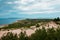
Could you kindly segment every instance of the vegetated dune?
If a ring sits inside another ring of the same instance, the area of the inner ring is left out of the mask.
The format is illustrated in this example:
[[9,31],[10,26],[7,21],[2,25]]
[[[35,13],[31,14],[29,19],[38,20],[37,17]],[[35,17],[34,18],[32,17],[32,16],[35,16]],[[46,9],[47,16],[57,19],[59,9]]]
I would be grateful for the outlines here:
[[10,30],[11,29],[7,30],[3,30],[5,31],[1,30],[0,33],[0,38],[4,35],[5,35],[9,32],[11,32],[15,34],[18,34],[19,36],[19,33],[24,32],[26,32],[27,36],[29,36],[33,33],[35,33],[36,29],[42,29],[42,27],[45,27],[45,29],[55,27],[53,28],[57,28],[59,25],[58,26],[55,22],[51,21],[46,23],[42,22],[44,23],[39,23],[40,27],[32,26],[30,28],[26,29],[23,28]]

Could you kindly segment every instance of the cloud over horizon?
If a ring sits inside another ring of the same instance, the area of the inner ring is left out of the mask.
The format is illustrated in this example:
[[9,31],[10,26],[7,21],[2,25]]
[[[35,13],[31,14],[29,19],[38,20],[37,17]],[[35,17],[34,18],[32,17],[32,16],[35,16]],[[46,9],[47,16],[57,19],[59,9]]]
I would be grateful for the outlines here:
[[[7,2],[8,4],[16,4],[17,6],[14,7],[14,9],[16,9],[16,10],[21,10],[22,12],[25,12],[26,14],[34,14],[34,13],[36,14],[36,13],[38,14],[38,13],[44,13],[44,12],[51,13],[51,12],[54,13],[54,12],[60,12],[60,10],[59,9],[56,9],[57,7],[60,6],[60,0],[17,0],[12,2]],[[59,5],[57,6],[57,5]],[[57,6],[57,7],[56,6]]]
[[[14,15],[16,14],[19,15],[19,14],[23,14],[26,15],[27,14],[27,15],[34,15],[34,14],[59,14],[60,13],[60,0],[5,0],[5,1],[4,0],[0,0],[1,3],[0,4],[1,6],[0,6],[0,15],[3,15],[4,16],[4,15],[6,16],[6,15],[12,15],[13,13]],[[15,14],[14,13],[15,13]],[[43,16],[43,15],[42,16]]]

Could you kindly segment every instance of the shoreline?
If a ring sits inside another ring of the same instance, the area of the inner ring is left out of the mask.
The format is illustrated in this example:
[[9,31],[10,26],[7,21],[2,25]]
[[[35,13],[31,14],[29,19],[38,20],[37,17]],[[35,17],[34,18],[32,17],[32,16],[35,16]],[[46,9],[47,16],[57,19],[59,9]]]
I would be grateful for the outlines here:
[[[0,24],[0,28],[10,25],[8,24]],[[16,22],[10,23],[11,24],[18,22],[18,20],[14,21]]]
[[0,25],[0,29],[1,28],[9,25],[7,24],[2,24],[4,25]]

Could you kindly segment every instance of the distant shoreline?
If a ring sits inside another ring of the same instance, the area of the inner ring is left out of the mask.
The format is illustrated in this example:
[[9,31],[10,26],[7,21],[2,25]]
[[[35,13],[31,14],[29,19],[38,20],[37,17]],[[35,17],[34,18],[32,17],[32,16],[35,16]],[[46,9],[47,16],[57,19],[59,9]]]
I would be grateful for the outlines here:
[[[37,19],[33,18],[35,19],[29,19],[31,18],[27,19],[29,18],[25,19],[22,19],[14,21],[16,22],[10,23],[11,24],[21,21],[19,20],[39,20]],[[8,24],[0,24],[0,28],[4,27],[8,25],[10,25]],[[42,20],[48,20],[46,19],[39,19]],[[11,19],[11,18],[10,17],[10,19]],[[50,20],[50,19],[49,18],[49,20]]]
[[[10,25],[8,24],[0,24],[0,28]],[[10,23],[11,24],[18,22],[18,20],[14,21],[16,22]]]
[[9,24],[2,24],[4,25],[0,25],[0,29],[1,28],[8,25]]

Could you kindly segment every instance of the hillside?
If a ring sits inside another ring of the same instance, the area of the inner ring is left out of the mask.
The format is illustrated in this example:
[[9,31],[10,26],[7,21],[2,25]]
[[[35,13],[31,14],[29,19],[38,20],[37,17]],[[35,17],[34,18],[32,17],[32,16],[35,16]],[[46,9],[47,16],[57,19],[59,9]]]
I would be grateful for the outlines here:
[[[35,25],[30,25],[30,27],[28,26],[21,27],[20,26],[18,28],[14,26],[14,27],[8,26],[8,27],[4,27],[1,29],[0,33],[1,34],[0,37],[4,34],[7,34],[8,32],[11,32],[14,33],[15,35],[16,33],[19,34],[20,32],[23,32],[23,33],[26,32],[27,35],[30,36],[32,33],[35,33],[35,32],[37,29],[42,29],[44,27],[47,30],[48,28],[55,28],[55,29],[58,28],[60,25],[57,24],[54,21],[50,20],[46,22],[46,21],[41,21],[41,22],[38,22],[37,20],[34,20]],[[27,20],[26,21],[25,20],[21,20],[21,22],[20,21],[16,23],[21,23],[24,24],[25,23],[26,24],[26,23],[29,24],[31,20],[29,20],[29,22]],[[13,24],[17,25],[14,22]],[[39,25],[37,26],[37,24]],[[11,29],[9,29],[11,27]],[[27,27],[29,27],[28,29]],[[33,23],[33,22],[32,22]],[[11,24],[10,24],[11,25]],[[9,27],[9,28],[8,28]],[[25,28],[26,27],[26,28]]]
[[33,26],[39,23],[43,23],[46,22],[46,23],[53,20],[54,19],[27,19],[23,20],[19,20],[14,23],[6,25],[7,26],[3,27],[3,29],[7,29],[14,28],[19,28],[23,27],[30,28],[28,27]]
[[[4,27],[0,28],[0,38],[2,38],[4,40],[5,39],[5,37],[7,37],[6,40],[7,40],[7,38],[11,37],[9,35],[10,35],[14,37],[13,35],[15,35],[15,37],[18,37],[16,39],[19,39],[20,37],[19,37],[19,33],[22,36],[22,34],[25,35],[28,37],[28,39],[31,39],[32,38],[33,40],[35,40],[35,37],[38,37],[39,38],[40,37],[42,39],[41,37],[44,37],[44,34],[46,35],[45,33],[47,33],[47,36],[45,36],[46,37],[49,39],[50,38],[49,35],[51,35],[53,37],[52,34],[53,32],[58,32],[58,30],[60,30],[60,20],[59,21],[55,19],[25,19],[25,20],[18,20],[17,22],[10,24],[9,25],[5,26]],[[54,37],[57,37],[57,36],[54,36]],[[38,35],[40,35],[39,37]],[[51,33],[51,34],[48,33]],[[52,31],[50,32],[50,31]],[[23,33],[21,34],[21,33]],[[41,33],[43,33],[41,34]],[[42,35],[43,34],[43,36]],[[51,32],[52,32],[52,33]],[[16,34],[16,35],[15,34]],[[54,34],[53,34],[54,35]],[[57,35],[57,34],[56,35]],[[41,37],[40,37],[41,36]],[[47,36],[48,36],[48,37]],[[49,37],[49,38],[48,37]],[[46,39],[46,38],[45,38]],[[51,38],[52,39],[52,38]],[[58,38],[57,39],[58,39]],[[12,39],[13,40],[13,39]],[[22,40],[22,39],[21,39]],[[36,39],[37,40],[37,39]],[[38,40],[39,40],[39,39]]]

